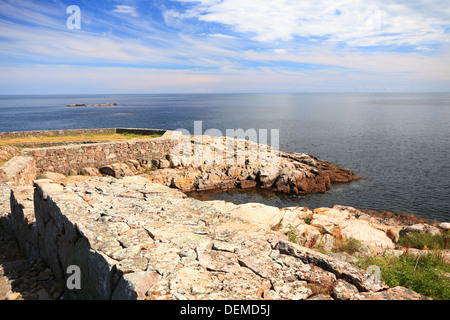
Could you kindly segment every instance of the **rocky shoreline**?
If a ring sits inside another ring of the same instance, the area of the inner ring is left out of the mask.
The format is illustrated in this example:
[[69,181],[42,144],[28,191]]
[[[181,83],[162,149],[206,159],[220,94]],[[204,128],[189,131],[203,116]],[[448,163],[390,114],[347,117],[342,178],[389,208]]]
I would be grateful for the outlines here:
[[[260,187],[288,193],[326,192],[334,183],[346,183],[358,179],[353,173],[306,154],[265,149],[264,156],[249,160],[249,154],[262,146],[250,142],[204,137],[180,137],[178,142],[190,146],[178,152],[164,153],[164,139],[157,142],[161,152],[152,158],[137,157],[115,162],[110,150],[108,155],[112,160],[109,164],[75,167],[71,176],[37,167],[32,156],[18,156],[0,168],[0,242],[4,254],[0,254],[0,293],[7,299],[133,299],[292,300],[297,299],[356,300],[429,299],[404,287],[390,288],[376,276],[351,264],[355,257],[334,251],[335,247],[344,239],[355,239],[361,244],[360,255],[404,254],[404,250],[397,247],[400,235],[415,232],[437,234],[449,229],[448,222],[434,226],[414,215],[379,212],[336,205],[331,208],[290,207],[281,209],[256,203],[237,205],[223,201],[200,201],[187,196],[182,192],[235,188]],[[83,289],[79,291],[67,290],[64,285],[67,275],[65,271],[69,265],[78,265],[82,270]],[[145,143],[137,140],[120,144],[99,144],[90,155],[99,157],[98,148],[112,150],[134,147],[136,143]],[[34,149],[28,154],[45,155],[48,149],[60,157],[69,157],[69,147]],[[441,250],[442,257],[448,261],[450,250]],[[428,250],[417,250],[417,254],[424,254]]]

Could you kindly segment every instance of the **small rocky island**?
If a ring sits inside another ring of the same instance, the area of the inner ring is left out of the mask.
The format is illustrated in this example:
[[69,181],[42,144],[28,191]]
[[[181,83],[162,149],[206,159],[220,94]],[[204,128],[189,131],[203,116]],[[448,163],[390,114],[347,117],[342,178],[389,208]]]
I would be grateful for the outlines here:
[[[98,104],[70,104],[66,106],[68,107],[105,107],[116,106],[120,106],[116,103],[102,103]],[[125,106],[127,105],[123,105],[121,106]]]
[[[361,255],[404,254],[405,250],[397,247],[399,236],[418,231],[428,234],[439,234],[449,229],[448,222],[435,226],[414,215],[367,211],[339,205],[329,208],[288,207],[283,209],[254,203],[238,205],[222,201],[202,201],[186,196],[186,191],[238,188],[265,188],[287,193],[326,192],[335,183],[348,183],[356,179],[353,173],[304,153],[288,153],[270,149],[246,140],[226,138],[183,136],[179,132],[165,131],[161,137],[89,144],[24,149],[0,168],[0,239],[12,237],[31,259],[14,264],[26,280],[33,277],[31,271],[52,284],[22,289],[22,298],[115,299],[269,300],[323,299],[330,300],[416,300],[428,298],[405,287],[390,287],[374,274],[351,263],[356,258],[332,250],[348,238],[358,240]],[[80,266],[83,286],[81,290],[70,290],[64,287],[67,268],[72,265]],[[408,250],[423,255],[432,250]],[[2,273],[14,272],[13,263]],[[448,262],[448,249],[440,252]]]

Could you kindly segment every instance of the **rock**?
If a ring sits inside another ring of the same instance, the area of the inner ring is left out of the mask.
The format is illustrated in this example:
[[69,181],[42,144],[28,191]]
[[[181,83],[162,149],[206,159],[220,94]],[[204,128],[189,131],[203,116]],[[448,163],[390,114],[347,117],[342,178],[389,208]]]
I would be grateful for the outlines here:
[[328,234],[323,234],[317,242],[317,246],[328,252],[331,252],[333,248],[335,240],[335,239],[332,235]]
[[338,280],[335,285],[333,289],[333,297],[338,300],[349,300],[354,298],[359,292],[357,288],[353,285],[347,282],[342,280]]
[[187,297],[194,297],[200,294],[204,295],[218,290],[218,289],[221,284],[217,277],[214,276],[205,270],[201,268],[184,267],[179,270],[172,275],[169,280],[169,288],[171,292],[175,292],[183,295]]
[[141,300],[145,299],[145,296],[148,290],[159,281],[160,277],[158,273],[151,271],[138,271],[132,273],[126,274],[121,278],[119,283],[116,288],[112,297],[112,300],[132,300],[136,299]]
[[324,294],[319,294],[315,295],[307,299],[308,300],[334,300],[333,298],[328,295]]
[[389,288],[384,282],[380,281],[373,275],[357,267],[307,248],[298,245],[283,241],[280,241],[277,245],[277,249],[282,253],[287,254],[300,259],[305,263],[314,265],[319,267],[334,274],[337,278],[342,279],[352,284],[358,288],[358,290],[367,291],[378,291]]
[[53,275],[52,271],[48,268],[46,269],[38,275],[38,276],[37,280],[42,281],[49,280]]
[[41,174],[40,178],[43,179],[49,179],[55,181],[60,181],[66,178],[66,176],[62,174],[59,173],[46,171],[42,174]]
[[379,292],[365,292],[357,294],[355,297],[356,300],[433,300],[429,298],[421,295],[413,291],[403,287],[397,286],[398,287],[391,288],[387,290]]
[[45,289],[40,289],[40,290],[36,292],[37,296],[38,296],[38,300],[50,300],[50,297]]
[[422,233],[426,233],[432,235],[439,235],[441,231],[437,228],[431,225],[427,224],[415,224],[410,226],[406,227],[401,230],[400,231],[400,236],[404,236],[412,232]]
[[108,165],[99,168],[99,172],[104,175],[115,177],[116,176],[116,172],[115,171],[112,167],[113,166]]
[[438,225],[439,227],[440,228],[446,230],[450,230],[450,223],[446,222],[443,222]]
[[[100,172],[99,169],[91,167],[87,167],[80,169],[80,175],[91,176],[100,176]],[[106,170],[108,170],[107,168]]]
[[18,300],[22,299],[21,293],[19,292],[11,292],[11,291],[6,294],[6,300]]
[[280,209],[276,207],[268,206],[263,204],[257,203],[245,203],[247,204],[238,205],[234,210],[230,212],[234,217],[259,225],[262,227],[267,229],[276,224],[281,220]]
[[243,180],[245,181],[241,181],[238,183],[238,187],[242,189],[253,188],[257,186],[257,182],[252,180]]
[[129,167],[129,166],[124,163],[115,163],[110,165],[104,166],[99,168],[99,172],[104,175],[109,176],[111,176],[117,178],[121,178],[126,176],[130,176],[134,175],[134,174]]
[[293,281],[295,282],[282,283],[278,284],[274,284],[274,289],[277,294],[283,299],[292,300],[300,300],[308,298],[312,294],[312,290],[309,287],[306,281]]
[[[371,274],[346,262],[287,241],[284,228],[292,222],[301,239],[317,239],[314,248],[334,239],[330,234],[320,232],[319,228],[306,224],[302,217],[314,214],[307,209],[294,207],[281,209],[258,204],[236,205],[222,201],[202,202],[188,197],[178,190],[154,183],[144,176],[135,176],[118,179],[110,177],[68,177],[63,185],[48,180],[36,181],[35,203],[36,218],[39,223],[36,242],[41,246],[41,250],[52,269],[57,271],[69,263],[80,265],[83,285],[80,292],[67,292],[68,298],[133,299],[307,299],[313,294],[326,293],[340,299],[356,299],[355,288],[362,292],[377,292],[387,289],[386,285]],[[30,269],[35,278],[45,278],[52,273],[45,265],[35,264]],[[57,298],[62,294],[49,285],[48,298]],[[332,209],[327,216],[331,219],[346,215]],[[47,286],[39,283],[35,288],[43,298]],[[350,216],[345,222],[358,220]]]
[[214,250],[225,251],[230,252],[234,252],[237,248],[237,246],[238,245],[227,242],[218,240],[214,240],[212,248]]
[[266,300],[280,300],[282,299],[280,295],[274,290],[266,290],[263,294],[263,299]]
[[170,168],[171,165],[169,161],[164,159],[162,160],[160,160],[158,166],[159,169],[165,169]]
[[365,221],[353,220],[349,220],[339,224],[342,236],[347,239],[352,238],[357,240],[369,248],[374,249],[380,248],[381,249],[394,249],[395,245],[389,237],[382,231],[375,228],[371,226]]

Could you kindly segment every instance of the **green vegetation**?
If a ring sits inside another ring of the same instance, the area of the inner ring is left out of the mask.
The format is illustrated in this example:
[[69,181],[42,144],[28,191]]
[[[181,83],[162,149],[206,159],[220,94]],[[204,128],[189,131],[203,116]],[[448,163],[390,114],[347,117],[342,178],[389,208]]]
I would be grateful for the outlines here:
[[126,133],[122,133],[120,134],[129,139],[149,138],[157,138],[162,136],[161,134],[145,135],[138,134]]
[[288,241],[292,242],[293,243],[298,243],[298,240],[297,235],[293,226],[289,224],[288,228],[289,230],[284,234],[288,237]]
[[365,257],[360,259],[358,265],[364,269],[371,265],[376,265],[380,267],[382,279],[389,287],[402,286],[435,300],[450,300],[450,280],[449,276],[450,270],[450,265],[443,260],[438,251],[427,255],[415,256],[411,254],[404,254],[398,257],[391,256],[379,257]]
[[447,249],[448,245],[449,231],[446,231],[445,233],[437,235],[433,235],[425,233],[415,232],[411,232],[406,235],[400,237],[397,245],[404,247],[411,248],[421,249],[426,248],[432,250],[438,250]]
[[359,252],[364,251],[365,247],[364,246],[359,240],[352,238],[347,238],[345,239],[336,239],[333,248],[332,252],[345,252],[351,255],[357,252]]
[[304,220],[306,224],[310,225],[311,221],[312,221],[312,217],[303,217],[302,219]]

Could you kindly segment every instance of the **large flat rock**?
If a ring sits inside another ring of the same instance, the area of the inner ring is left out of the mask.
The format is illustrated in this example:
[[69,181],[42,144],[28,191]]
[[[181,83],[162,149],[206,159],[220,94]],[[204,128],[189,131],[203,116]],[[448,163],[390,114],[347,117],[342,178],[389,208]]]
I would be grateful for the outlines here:
[[[65,278],[67,266],[78,265],[81,271],[81,289],[68,292],[70,297],[76,299],[221,299],[309,299],[313,294],[313,287],[322,286],[331,293],[338,279],[358,288],[359,292],[378,292],[387,289],[386,285],[364,271],[344,262],[288,242],[283,234],[266,227],[273,222],[256,220],[256,212],[265,208],[253,205],[241,207],[233,215],[226,211],[235,207],[224,203],[218,206],[190,198],[179,191],[152,182],[143,176],[128,177],[123,179],[76,176],[58,183],[47,180],[36,181],[35,201],[38,248],[56,275]],[[254,210],[255,220],[243,219],[244,209]],[[281,214],[270,208],[266,208],[269,213]]]

